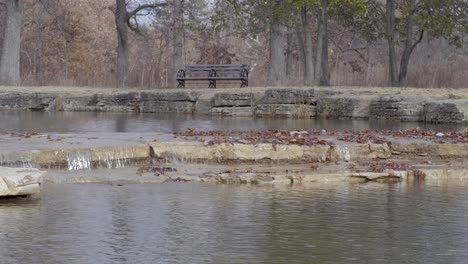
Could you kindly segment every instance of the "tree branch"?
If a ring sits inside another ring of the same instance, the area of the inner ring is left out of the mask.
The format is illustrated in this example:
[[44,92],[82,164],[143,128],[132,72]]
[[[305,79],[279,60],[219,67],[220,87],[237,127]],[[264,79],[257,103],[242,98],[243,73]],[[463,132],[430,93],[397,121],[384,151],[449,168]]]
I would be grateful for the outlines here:
[[162,7],[168,5],[167,1],[162,3],[158,3],[150,4],[141,5],[137,7],[132,11],[131,12],[127,12],[127,16],[126,19],[128,20],[142,10],[147,9],[154,9],[158,7]]
[[424,34],[425,30],[424,32],[424,29],[421,29],[419,37],[416,41],[411,47],[411,51],[413,51],[418,44],[422,41]]
[[[136,7],[133,11],[129,12],[126,13],[126,21],[129,28],[133,31],[139,33],[138,22],[136,18],[135,18],[140,11],[147,9],[154,9],[160,7],[162,7],[168,5],[167,1],[162,3],[146,4]],[[131,20],[133,18],[134,18],[136,25],[137,26],[132,25]]]

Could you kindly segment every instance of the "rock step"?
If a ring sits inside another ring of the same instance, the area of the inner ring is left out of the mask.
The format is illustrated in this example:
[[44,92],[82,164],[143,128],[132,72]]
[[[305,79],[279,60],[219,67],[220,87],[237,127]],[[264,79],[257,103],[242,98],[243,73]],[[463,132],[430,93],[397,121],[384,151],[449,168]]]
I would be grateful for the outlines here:
[[39,194],[41,190],[40,186],[42,181],[42,177],[46,173],[37,169],[29,168],[28,169],[22,168],[14,168],[0,167],[0,198],[6,197],[25,196]]

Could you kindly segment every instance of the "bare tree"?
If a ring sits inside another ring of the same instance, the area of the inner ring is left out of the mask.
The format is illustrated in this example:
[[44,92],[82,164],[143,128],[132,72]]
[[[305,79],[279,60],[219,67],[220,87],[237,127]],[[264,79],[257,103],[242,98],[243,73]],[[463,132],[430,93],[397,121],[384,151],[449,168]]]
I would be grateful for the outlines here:
[[160,7],[168,5],[166,2],[161,2],[149,4],[145,4],[139,5],[129,12],[127,9],[127,5],[126,0],[116,0],[115,18],[115,22],[116,26],[118,39],[117,56],[117,69],[116,74],[117,86],[122,87],[127,86],[128,82],[129,47],[128,38],[128,26],[132,29],[137,31],[139,29],[137,27],[131,24],[131,20],[141,11],[150,9],[154,9]]
[[[269,80],[269,85],[273,86],[284,85],[287,79],[286,60],[285,49],[287,48],[286,27],[281,20],[277,14],[273,13],[273,16],[271,20],[270,37],[270,53]],[[284,2],[281,0],[275,0],[273,6],[274,4],[274,9],[279,7]]]
[[386,0],[386,36],[388,44],[389,72],[389,86],[399,86],[398,84],[397,61],[396,57],[395,44],[395,19],[394,15],[395,11],[395,4],[394,0]]
[[6,8],[6,25],[0,61],[0,85],[18,85],[20,82],[20,46],[21,42],[22,20],[22,0],[9,0],[5,2]]
[[[400,34],[403,44],[403,48],[398,69],[398,64],[397,55],[395,50],[396,36],[395,32],[398,27],[395,20],[396,0],[386,0],[386,36],[388,44],[389,70],[389,85],[394,86],[407,86],[407,76],[410,59],[413,52],[423,39],[426,26],[430,28],[431,22],[437,26],[432,25],[434,31],[439,35],[449,37],[452,32],[456,32],[458,23],[463,25],[465,32],[467,29],[466,24],[463,24],[463,19],[458,19],[457,15],[463,18],[468,6],[468,4],[462,0],[458,1],[451,1],[436,3],[425,1],[408,0],[404,2],[406,11],[405,14],[405,19],[399,19],[404,21]],[[419,23],[416,23],[416,15],[420,11]],[[403,11],[401,6],[399,12]],[[440,10],[443,11],[439,15]]]
[[410,12],[407,18],[406,27],[406,38],[404,44],[404,49],[401,58],[400,65],[400,69],[398,77],[398,85],[403,86],[401,85],[407,86],[407,77],[408,67],[411,55],[418,44],[422,41],[424,34],[424,29],[420,29],[418,38],[413,42],[412,36],[414,36],[414,22],[415,18],[414,15],[416,7],[416,0],[410,0],[408,1]]
[[316,83],[314,73],[314,62],[313,45],[312,41],[313,41],[311,24],[310,20],[311,20],[308,8],[309,7],[305,6],[301,9],[301,29],[299,35],[299,41],[301,45],[302,53],[302,58],[304,66],[304,86],[311,86]]
[[318,12],[318,22],[317,45],[316,60],[315,75],[315,79],[318,85],[325,86],[329,86],[329,80],[328,57],[328,0],[320,0],[320,4]]
[[173,58],[171,64],[172,69],[170,69],[171,74],[170,78],[171,78],[170,82],[175,88],[176,84],[175,75],[178,69],[182,68],[184,64],[184,4],[185,0],[173,0],[173,12],[172,16],[173,22],[173,34],[172,38],[173,46]]

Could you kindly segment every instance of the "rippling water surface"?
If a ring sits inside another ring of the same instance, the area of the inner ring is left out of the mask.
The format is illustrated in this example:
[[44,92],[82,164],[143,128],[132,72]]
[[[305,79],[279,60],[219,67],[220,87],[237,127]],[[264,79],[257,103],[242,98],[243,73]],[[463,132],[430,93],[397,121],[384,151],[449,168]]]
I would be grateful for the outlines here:
[[224,117],[215,117],[199,115],[188,115],[169,113],[149,114],[127,113],[60,112],[56,113],[40,112],[0,112],[0,131],[15,132],[42,132],[69,133],[92,132],[175,132],[192,128],[200,130],[254,130],[277,129],[296,130],[307,129],[323,129],[331,131],[358,130],[376,130],[385,129],[389,130],[404,129],[419,127],[423,129],[442,131],[452,130],[464,131],[467,127],[452,124],[438,125],[404,122],[356,120],[318,119],[285,119],[238,117],[234,118]]
[[41,200],[9,200],[0,202],[0,263],[468,263],[468,182],[450,182],[437,185],[419,184],[369,184],[355,185],[349,184],[290,186],[238,186],[189,183],[175,183],[154,185],[56,184],[45,185]]

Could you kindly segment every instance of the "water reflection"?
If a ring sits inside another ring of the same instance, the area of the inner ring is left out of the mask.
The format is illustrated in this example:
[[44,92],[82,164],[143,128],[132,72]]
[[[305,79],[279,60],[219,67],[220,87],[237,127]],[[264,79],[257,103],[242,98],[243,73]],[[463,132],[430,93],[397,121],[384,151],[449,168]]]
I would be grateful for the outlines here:
[[132,206],[132,200],[129,192],[116,192],[111,194],[113,196],[110,203],[110,212],[112,216],[110,230],[106,232],[106,239],[103,241],[108,245],[111,250],[108,254],[113,262],[125,263],[131,260],[127,258],[129,257],[133,247],[136,248],[132,235],[134,232],[132,225],[131,227],[132,216],[129,211]]
[[290,186],[239,186],[192,184],[132,185],[80,185],[76,184],[46,185],[41,200],[21,202],[0,202],[0,263],[464,263],[468,257],[468,229],[466,223],[468,215],[468,182],[455,182],[432,185],[394,184],[349,184]]
[[126,113],[67,112],[50,113],[44,112],[0,112],[0,131],[19,132],[48,132],[65,133],[72,132],[76,133],[83,132],[173,132],[193,128],[201,130],[254,130],[277,129],[299,130],[304,129],[323,129],[333,131],[355,130],[406,129],[418,127],[438,131],[456,130],[463,132],[466,128],[462,125],[436,125],[416,123],[383,121],[320,119],[309,119],[305,120],[289,119],[256,118],[242,117],[233,118],[225,117],[197,116],[191,115],[165,113],[151,114]]

